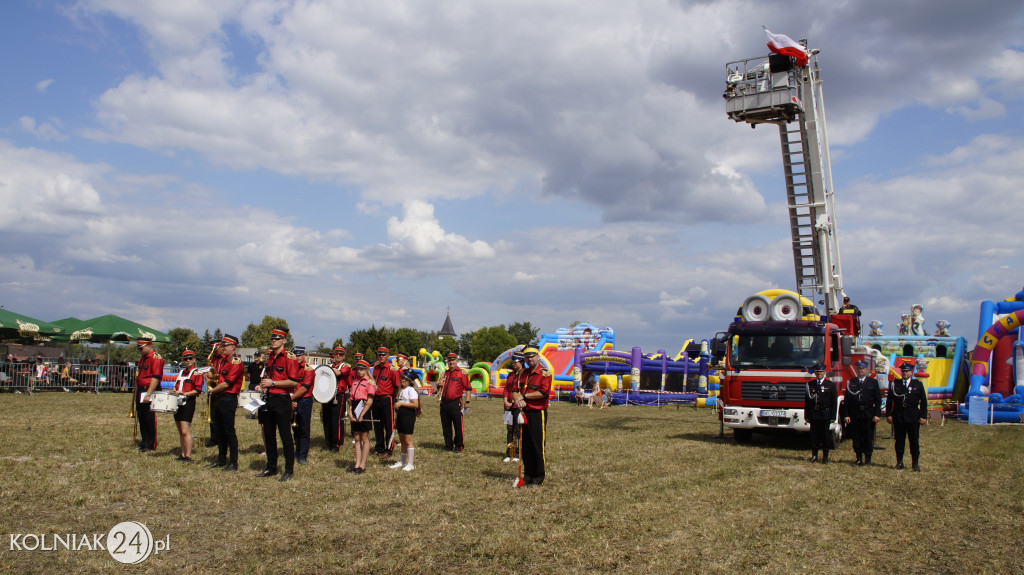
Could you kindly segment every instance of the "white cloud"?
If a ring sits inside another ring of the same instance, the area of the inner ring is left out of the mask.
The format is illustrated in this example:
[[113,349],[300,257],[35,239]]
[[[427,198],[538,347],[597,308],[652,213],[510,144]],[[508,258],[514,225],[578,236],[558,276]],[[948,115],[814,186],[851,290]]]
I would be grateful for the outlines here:
[[55,80],[51,78],[49,79],[45,79],[36,83],[36,90],[42,94],[45,94],[50,85],[52,85]]
[[61,132],[61,121],[57,118],[49,118],[49,120],[38,124],[34,118],[27,116],[23,116],[19,119],[19,123],[23,131],[33,134],[38,139],[42,141],[63,141],[67,139],[67,136]]
[[446,232],[435,217],[433,205],[423,201],[411,200],[403,203],[403,220],[393,216],[387,220],[387,233],[392,242],[390,248],[395,255],[405,258],[427,258],[431,260],[472,260],[489,259],[494,257],[494,249],[484,241],[479,240],[471,241],[460,235]]

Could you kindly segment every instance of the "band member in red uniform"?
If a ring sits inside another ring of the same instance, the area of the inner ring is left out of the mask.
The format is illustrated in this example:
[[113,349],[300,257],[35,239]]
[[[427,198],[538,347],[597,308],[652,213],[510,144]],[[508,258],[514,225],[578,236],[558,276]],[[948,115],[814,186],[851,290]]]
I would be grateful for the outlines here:
[[163,375],[164,361],[162,357],[154,351],[152,338],[141,338],[136,342],[142,355],[138,367],[138,376],[136,388],[136,415],[139,423],[141,439],[138,449],[142,452],[152,451],[156,448],[157,440],[156,418],[150,407],[151,394],[160,389],[160,383]]
[[393,369],[390,363],[389,349],[385,347],[379,347],[376,353],[377,360],[373,367],[372,376],[376,386],[376,394],[373,401],[373,419],[377,421],[373,424],[375,437],[374,453],[381,456],[391,456],[393,451],[394,433],[394,396],[400,387],[400,373],[397,369]]
[[315,370],[306,361],[305,347],[293,347],[292,352],[296,357],[301,369],[303,379],[300,385],[291,393],[292,407],[295,413],[293,429],[296,454],[296,461],[300,464],[306,464],[306,459],[308,455],[310,438],[310,429],[313,399],[312,393],[315,376]]
[[369,444],[368,433],[370,429],[370,422],[364,420],[371,411],[376,391],[376,387],[370,373],[370,365],[362,359],[356,362],[350,382],[350,398],[346,415],[351,422],[351,429],[354,441],[355,461],[346,471],[360,474],[364,473],[369,453]]
[[519,391],[513,393],[513,399],[516,405],[522,409],[525,419],[522,435],[523,485],[540,485],[545,477],[547,408],[553,379],[551,372],[542,366],[537,348],[528,347],[522,351],[526,362],[526,367],[522,376],[519,380]]
[[507,448],[503,462],[518,461],[518,442],[520,430],[519,417],[521,410],[516,404],[512,394],[519,389],[519,380],[523,376],[525,359],[524,355],[519,351],[512,353],[510,360],[512,370],[507,376],[503,393],[504,421],[507,429],[506,440]]
[[458,354],[451,353],[446,356],[448,367],[441,378],[441,389],[439,395],[442,430],[446,449],[456,452],[462,452],[464,448],[464,433],[463,418],[464,410],[468,409],[472,390],[466,375],[458,365]]
[[225,334],[222,338],[217,356],[213,359],[210,372],[206,375],[208,388],[211,399],[211,424],[217,438],[218,458],[207,466],[211,468],[222,467],[224,471],[233,471],[238,469],[238,443],[235,431],[235,414],[238,404],[238,395],[243,385],[245,368],[240,359],[234,356],[239,339],[232,335]]
[[202,392],[204,381],[202,374],[196,373],[196,356],[195,351],[187,349],[182,352],[181,356],[184,363],[184,367],[179,374],[171,393],[183,398],[184,403],[180,404],[173,417],[178,427],[181,451],[177,459],[186,462],[192,462],[193,440],[191,432],[191,424],[195,410],[197,396]]
[[278,461],[277,434],[281,437],[285,459],[285,470],[279,481],[287,481],[292,477],[294,470],[294,446],[290,429],[291,417],[291,393],[302,380],[302,374],[294,354],[285,350],[288,329],[279,326],[272,329],[271,334],[270,351],[267,358],[267,371],[258,388],[266,394],[266,405],[261,408],[260,413],[267,456],[266,468],[256,477],[268,477],[278,474],[277,465]]
[[346,350],[343,346],[336,346],[332,352],[332,362],[330,366],[335,373],[337,385],[335,398],[330,402],[322,405],[322,419],[325,441],[325,447],[328,451],[337,452],[344,443],[344,426],[341,415],[345,413],[345,403],[352,371],[350,366],[345,362]]

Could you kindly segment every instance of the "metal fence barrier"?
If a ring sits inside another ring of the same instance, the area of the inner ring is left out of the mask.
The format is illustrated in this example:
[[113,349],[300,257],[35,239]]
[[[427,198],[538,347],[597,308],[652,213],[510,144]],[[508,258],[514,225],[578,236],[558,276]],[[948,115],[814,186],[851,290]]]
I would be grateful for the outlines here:
[[48,365],[29,362],[0,362],[0,391],[7,391],[33,393],[38,391],[89,392],[105,392],[130,391],[137,371],[136,366],[80,364]]

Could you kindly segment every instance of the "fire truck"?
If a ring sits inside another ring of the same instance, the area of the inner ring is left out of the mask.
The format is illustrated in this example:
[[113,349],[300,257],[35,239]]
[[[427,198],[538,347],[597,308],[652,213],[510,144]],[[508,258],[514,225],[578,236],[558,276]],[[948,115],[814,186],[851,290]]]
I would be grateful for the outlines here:
[[[768,290],[745,299],[728,330],[712,340],[712,352],[723,364],[719,414],[724,425],[733,429],[736,442],[749,442],[754,431],[788,430],[809,431],[809,425],[803,417],[804,398],[814,364],[824,364],[838,391],[840,405],[847,380],[854,375],[852,364],[859,360],[873,361],[868,349],[852,346],[860,324],[855,316],[842,313],[842,279],[820,73],[816,50],[808,50],[808,63],[800,67],[792,57],[775,54],[727,63],[726,68],[726,112],[730,119],[752,125],[773,124],[778,128],[782,152],[797,290]],[[831,426],[830,441],[837,445],[842,437],[842,426],[838,416]],[[817,305],[823,305],[824,313],[819,313]]]

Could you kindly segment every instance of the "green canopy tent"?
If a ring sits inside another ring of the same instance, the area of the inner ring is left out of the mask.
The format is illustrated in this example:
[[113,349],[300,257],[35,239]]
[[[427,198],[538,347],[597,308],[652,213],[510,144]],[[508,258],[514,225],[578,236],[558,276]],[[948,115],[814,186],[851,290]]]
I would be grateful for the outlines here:
[[[82,321],[80,325],[74,326],[74,331],[70,332],[69,339],[76,341],[86,341],[98,343],[121,342],[130,342],[142,337],[148,337],[159,343],[168,343],[172,341],[169,335],[146,326],[116,315],[110,314]],[[60,321],[74,320],[76,318],[68,318]]]
[[133,342],[142,337],[152,338],[156,343],[168,343],[172,340],[169,335],[144,325],[113,314],[109,314],[86,320],[79,320],[75,318],[67,318],[53,322],[63,326],[66,332],[61,341],[76,343],[89,342],[107,344],[107,373],[110,367],[111,348],[114,342]]
[[61,326],[19,314],[0,308],[0,340],[11,341],[48,341],[65,333]]

